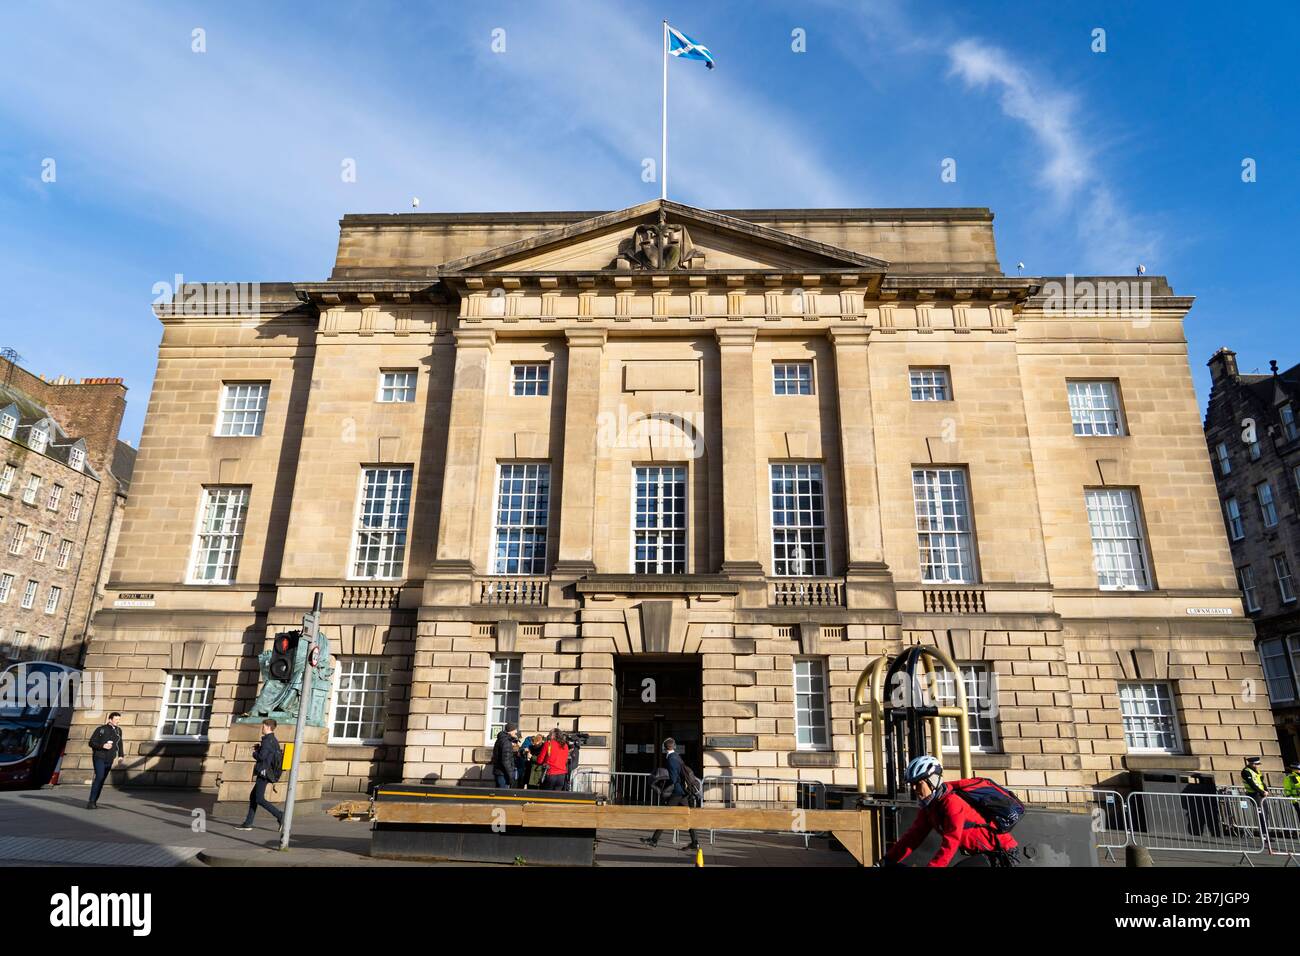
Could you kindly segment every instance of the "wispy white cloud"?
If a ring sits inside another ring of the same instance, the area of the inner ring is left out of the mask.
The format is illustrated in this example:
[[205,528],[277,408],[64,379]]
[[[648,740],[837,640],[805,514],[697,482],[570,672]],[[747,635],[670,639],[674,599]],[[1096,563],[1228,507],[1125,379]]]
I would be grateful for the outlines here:
[[1003,114],[1025,125],[1045,157],[1039,179],[1053,201],[1052,214],[1073,217],[1085,260],[1083,265],[1092,271],[1127,274],[1137,262],[1156,257],[1159,238],[1124,208],[1098,165],[1081,125],[1078,99],[1016,63],[1007,50],[969,37],[952,44],[947,50],[951,73],[971,88],[995,90]]
[[[591,5],[557,25],[555,9],[516,10],[508,17],[507,54],[493,54],[484,42],[473,47],[480,68],[496,70],[506,81],[517,122],[522,120],[536,147],[555,149],[567,157],[598,152],[615,158],[630,190],[641,199],[657,196],[659,186],[640,182],[643,159],[659,162],[661,53],[659,22],[649,16],[627,16],[627,7]],[[669,183],[671,195],[702,206],[831,205],[863,201],[864,184],[842,179],[808,133],[807,124],[778,93],[738,78],[740,65],[723,59],[715,71],[689,60],[669,63]],[[565,37],[557,50],[555,36]]]
[[966,39],[952,45],[948,51],[952,74],[958,76],[969,86],[997,89],[1001,110],[1008,116],[1022,122],[1043,148],[1047,158],[1042,174],[1042,182],[1061,199],[1069,199],[1092,178],[1090,157],[1081,143],[1075,127],[1076,102],[1074,97],[1035,81],[1027,71],[1013,62],[1005,51],[973,39]]
[[[127,5],[92,16],[80,5],[48,8],[0,36],[0,114],[21,125],[59,159],[61,184],[95,202],[117,203],[174,225],[216,227],[276,252],[302,248],[304,233],[315,230],[317,250],[341,212],[403,211],[417,194],[424,210],[607,208],[656,196],[659,187],[641,182],[642,157],[659,158],[659,24],[634,21],[618,8],[537,11],[525,6],[505,13],[507,52],[495,54],[483,24],[452,20],[438,36],[444,48],[418,65],[421,83],[412,87],[411,63],[366,69],[322,58],[307,32],[287,36],[206,14],[208,51],[198,55],[189,49],[193,12]],[[832,204],[852,192],[796,131],[796,118],[733,79],[672,63],[673,191],[703,205],[782,203]],[[357,181],[345,184],[339,174],[345,157],[357,161]]]

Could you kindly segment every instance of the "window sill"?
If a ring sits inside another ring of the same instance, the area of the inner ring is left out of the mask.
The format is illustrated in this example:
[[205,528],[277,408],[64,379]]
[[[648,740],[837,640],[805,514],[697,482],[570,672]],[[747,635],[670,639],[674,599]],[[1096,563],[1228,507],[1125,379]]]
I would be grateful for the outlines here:
[[351,741],[329,740],[328,745],[328,754],[330,758],[341,758],[363,760],[371,759],[381,755],[377,752],[384,750],[385,744],[383,740],[360,742],[362,741]]
[[1123,759],[1124,766],[1128,770],[1194,770],[1200,768],[1200,757],[1184,753],[1152,752],[1133,752],[1125,755]]

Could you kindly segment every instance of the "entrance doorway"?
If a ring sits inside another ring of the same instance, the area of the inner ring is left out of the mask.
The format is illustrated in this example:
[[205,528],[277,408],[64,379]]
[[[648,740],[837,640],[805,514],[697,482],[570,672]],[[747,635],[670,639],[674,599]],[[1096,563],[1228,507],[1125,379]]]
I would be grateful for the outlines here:
[[677,752],[697,774],[702,772],[702,671],[700,657],[692,655],[632,655],[615,658],[615,674],[618,691],[618,726],[615,769],[620,772],[653,774],[663,764],[662,741],[668,737],[674,738]]

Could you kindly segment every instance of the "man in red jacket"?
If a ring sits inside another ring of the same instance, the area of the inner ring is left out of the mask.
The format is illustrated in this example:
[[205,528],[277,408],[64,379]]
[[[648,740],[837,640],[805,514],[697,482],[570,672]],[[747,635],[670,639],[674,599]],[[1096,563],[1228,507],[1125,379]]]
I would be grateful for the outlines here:
[[889,850],[883,861],[885,865],[900,864],[933,830],[940,832],[942,843],[927,867],[947,867],[959,850],[968,857],[956,866],[988,866],[1009,865],[1017,844],[1010,834],[993,834],[984,818],[961,796],[942,780],[942,767],[933,756],[923,755],[912,760],[906,769],[905,778],[919,804],[919,812],[913,824]]

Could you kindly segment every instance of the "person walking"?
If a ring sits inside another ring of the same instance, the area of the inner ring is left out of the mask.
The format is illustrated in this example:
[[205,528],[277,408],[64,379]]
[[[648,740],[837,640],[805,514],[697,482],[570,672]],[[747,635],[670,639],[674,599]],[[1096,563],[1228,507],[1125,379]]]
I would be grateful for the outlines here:
[[492,769],[495,787],[501,789],[511,789],[515,776],[515,752],[518,747],[519,732],[515,723],[506,723],[497,736],[492,753]]
[[86,809],[97,809],[97,803],[103,788],[115,761],[124,762],[122,737],[119,725],[121,713],[113,712],[108,715],[107,722],[96,729],[90,737],[89,745],[92,752],[94,777]]
[[[662,800],[664,806],[699,806],[699,781],[675,749],[675,740],[667,737],[662,744],[665,762],[658,775],[658,788],[663,795]],[[680,849],[691,851],[699,850],[696,831],[689,827],[689,843]],[[656,829],[650,837],[640,839],[643,844],[652,848],[657,847],[662,830]]]
[[567,776],[569,748],[562,732],[556,727],[545,743],[537,759],[543,768],[544,775],[541,789],[559,791],[565,790]]
[[265,797],[267,784],[275,784],[280,778],[282,763],[282,752],[275,734],[277,723],[274,719],[269,718],[261,724],[262,737],[259,743],[254,746],[253,753],[255,760],[253,788],[250,792],[246,819],[236,829],[244,831],[252,830],[255,814],[259,806],[267,810],[276,820],[279,827],[283,828],[283,813]]

